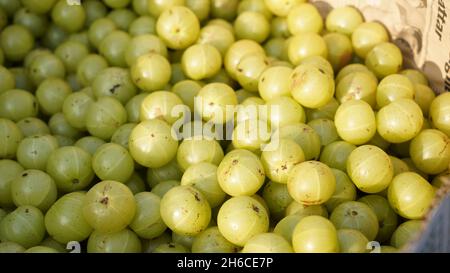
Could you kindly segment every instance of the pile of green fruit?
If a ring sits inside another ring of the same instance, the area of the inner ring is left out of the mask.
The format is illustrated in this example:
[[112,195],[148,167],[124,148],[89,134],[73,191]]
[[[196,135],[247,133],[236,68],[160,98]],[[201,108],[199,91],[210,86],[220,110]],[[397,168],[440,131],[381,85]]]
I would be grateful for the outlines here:
[[[0,0],[0,252],[65,252],[67,245],[79,244],[82,252],[245,252],[370,252],[368,242],[379,241],[381,253],[398,251],[417,238],[439,187],[448,187],[450,158],[450,93],[435,95],[423,73],[414,69],[404,69],[402,53],[379,22],[366,22],[359,11],[350,6],[333,9],[325,18],[315,6],[300,0]],[[217,129],[233,123],[234,130],[229,138],[218,139],[214,134],[183,134],[182,140],[174,137],[175,125],[183,118],[188,120],[182,131],[198,125],[214,124]],[[267,106],[278,111],[262,112],[255,117],[248,114],[243,106]],[[238,114],[216,114],[230,106],[237,107]],[[268,135],[249,128],[255,123],[268,129]],[[273,149],[263,149],[276,136],[278,143]],[[186,111],[174,112],[181,105]]]

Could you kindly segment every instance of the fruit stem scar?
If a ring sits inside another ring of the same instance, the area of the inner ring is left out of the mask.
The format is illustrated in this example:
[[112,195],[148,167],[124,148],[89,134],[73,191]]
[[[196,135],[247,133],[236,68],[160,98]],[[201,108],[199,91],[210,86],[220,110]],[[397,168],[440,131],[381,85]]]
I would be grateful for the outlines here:
[[105,197],[101,199],[100,202],[102,204],[107,205],[109,201],[109,198],[107,197]]

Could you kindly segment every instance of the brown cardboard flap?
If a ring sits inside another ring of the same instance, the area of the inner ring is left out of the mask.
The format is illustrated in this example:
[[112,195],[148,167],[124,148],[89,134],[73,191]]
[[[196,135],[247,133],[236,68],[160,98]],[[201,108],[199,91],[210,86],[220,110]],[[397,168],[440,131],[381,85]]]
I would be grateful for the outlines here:
[[360,10],[364,16],[366,21],[378,21],[382,23],[386,26],[390,33],[394,42],[401,48],[405,56],[404,63],[406,67],[411,67],[420,69],[426,74],[434,91],[440,93],[450,90],[450,25],[448,24],[450,13],[450,0],[444,0],[330,0],[311,0],[320,10],[324,17],[334,7],[349,5],[354,6]]

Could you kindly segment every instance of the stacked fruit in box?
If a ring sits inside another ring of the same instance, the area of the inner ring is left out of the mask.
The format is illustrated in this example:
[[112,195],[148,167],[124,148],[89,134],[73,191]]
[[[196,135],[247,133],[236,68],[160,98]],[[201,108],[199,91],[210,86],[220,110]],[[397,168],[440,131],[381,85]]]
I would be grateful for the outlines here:
[[316,7],[303,0],[92,0],[0,0],[0,252],[65,252],[67,246],[80,246],[82,252],[366,252],[378,244],[382,252],[397,251],[416,238],[439,188],[448,187],[450,156],[450,93],[435,95],[427,79],[419,70],[403,68],[403,56],[382,24],[365,20],[358,10],[350,6],[333,9],[324,19]]

